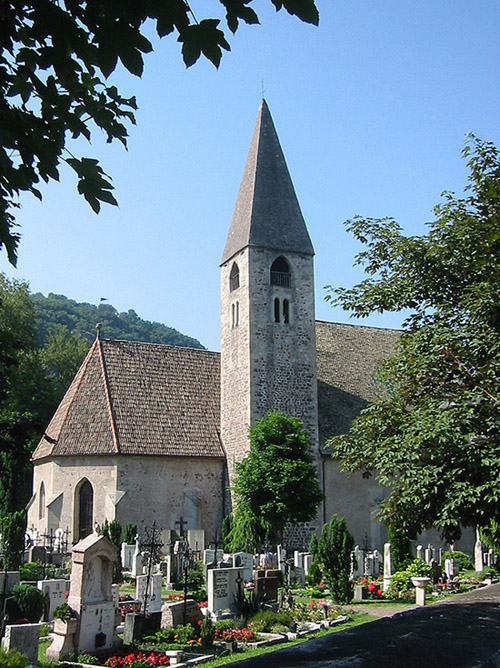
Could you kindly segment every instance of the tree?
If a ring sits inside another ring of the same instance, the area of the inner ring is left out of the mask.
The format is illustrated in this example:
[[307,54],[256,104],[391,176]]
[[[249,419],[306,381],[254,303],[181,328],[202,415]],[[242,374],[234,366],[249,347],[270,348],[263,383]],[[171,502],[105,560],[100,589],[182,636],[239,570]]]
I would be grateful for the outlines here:
[[385,391],[354,421],[350,434],[332,439],[332,452],[346,472],[362,471],[365,476],[373,475],[391,491],[380,505],[380,517],[411,534],[437,525],[447,540],[459,538],[462,526],[488,527],[490,520],[500,522],[500,392],[500,155],[495,147],[470,135],[464,150],[470,170],[467,197],[459,198],[444,192],[444,201],[434,208],[435,218],[427,235],[406,237],[394,220],[353,219],[347,226],[367,248],[357,256],[357,263],[363,265],[369,277],[353,288],[334,290],[327,296],[359,317],[374,312],[410,310],[395,356],[382,365],[378,376]]
[[21,510],[8,514],[0,518],[1,547],[3,556],[3,568],[6,570],[18,570],[23,558],[23,554],[25,542],[26,522],[26,514],[25,510]]
[[318,482],[317,470],[310,454],[309,438],[299,418],[287,416],[279,412],[273,412],[265,419],[261,419],[249,430],[250,450],[248,456],[236,465],[236,476],[233,486],[236,504],[229,540],[234,549],[256,547],[264,542],[266,538],[273,543],[281,541],[282,533],[286,523],[298,523],[311,521],[316,517],[317,507],[323,497]]
[[27,284],[21,281],[10,281],[0,273],[0,515],[25,507],[31,495],[31,455],[84,356],[87,346],[86,342],[78,335],[70,336],[60,329],[48,335],[46,347],[40,347],[37,338],[37,319]]
[[[202,54],[218,67],[223,50],[231,49],[218,19],[209,18],[197,19],[186,0],[61,0],[4,0],[0,6],[0,83],[2,94],[0,100],[0,125],[2,129],[0,151],[0,246],[5,246],[10,262],[16,264],[19,235],[15,230],[14,209],[18,206],[17,197],[26,191],[41,199],[39,181],[58,180],[61,160],[73,169],[78,179],[78,190],[97,214],[101,202],[116,204],[110,180],[95,159],[74,157],[66,148],[67,139],[83,137],[89,141],[96,129],[102,130],[109,143],[116,140],[127,146],[127,124],[135,122],[134,111],[137,107],[135,97],[125,98],[107,80],[119,62],[132,74],[141,76],[144,64],[143,55],[153,50],[152,44],[146,36],[147,24],[154,22],[158,37],[174,34],[182,45],[182,57],[187,66],[194,64]],[[241,20],[248,24],[258,23],[258,16],[249,5],[252,0],[218,0],[225,10],[227,26],[234,34]],[[277,10],[284,8],[304,21],[318,24],[318,13],[313,0],[271,0]]]
[[351,554],[354,547],[354,540],[347,528],[345,518],[337,519],[337,515],[333,515],[329,525],[324,523],[320,538],[316,546],[315,561],[320,568],[334,602],[342,605],[351,602],[353,595],[353,584],[351,580]]

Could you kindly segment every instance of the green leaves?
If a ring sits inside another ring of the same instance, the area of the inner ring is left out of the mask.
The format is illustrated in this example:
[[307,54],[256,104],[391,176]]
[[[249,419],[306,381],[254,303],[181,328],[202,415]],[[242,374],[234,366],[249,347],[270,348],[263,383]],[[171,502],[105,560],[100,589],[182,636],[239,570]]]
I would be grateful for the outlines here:
[[438,525],[449,541],[460,535],[460,526],[481,526],[500,519],[498,504],[498,482],[500,476],[500,256],[500,154],[491,144],[472,138],[466,150],[471,172],[469,183],[470,197],[456,200],[449,192],[445,194],[444,202],[435,208],[436,220],[431,223],[428,235],[406,238],[394,220],[355,219],[347,224],[367,249],[357,257],[370,277],[353,288],[330,291],[334,301],[362,316],[374,311],[412,309],[395,356],[380,367],[378,375],[386,391],[355,420],[350,434],[332,440],[333,455],[339,458],[344,470],[374,474],[380,483],[389,487],[391,493],[380,505],[380,516],[392,525],[396,524],[412,532]]
[[[203,55],[218,68],[224,50],[231,50],[219,20],[211,18],[196,19],[188,4],[182,0],[64,0],[56,3],[52,0],[5,0],[0,6],[0,67],[2,82],[2,95],[0,99],[0,249],[4,247],[11,263],[15,265],[20,234],[15,230],[15,212],[18,197],[27,191],[41,199],[41,193],[36,186],[39,181],[58,180],[58,165],[68,154],[66,141],[83,136],[90,142],[96,127],[104,131],[108,142],[118,140],[126,147],[127,125],[135,123],[136,98],[122,98],[115,87],[106,85],[106,80],[120,62],[134,76],[141,76],[144,69],[144,54],[151,52],[153,47],[146,35],[146,24],[153,20],[160,38],[175,32],[182,47],[182,56],[187,67],[193,64]],[[116,204],[110,185],[99,166],[67,158],[79,176],[78,190],[97,213],[101,202]],[[219,0],[225,9],[228,28],[234,33],[242,19],[247,24],[259,23],[257,13],[249,6],[252,0]],[[289,0],[273,2],[278,10],[282,7],[305,21],[317,24],[317,12],[313,0]]]
[[220,21],[212,19],[206,19],[197,24],[188,26],[179,37],[179,41],[183,42],[182,53],[184,61],[188,67],[195,63],[202,53],[218,68],[222,55],[222,49],[230,50],[230,47],[225,38],[223,31],[217,29]]
[[114,205],[118,204],[111,191],[113,187],[109,181],[104,178],[106,175],[95,159],[82,158],[81,160],[74,158],[69,158],[65,161],[72,167],[79,177],[78,186],[78,190],[85,198],[95,213],[100,212],[100,201]]
[[295,417],[290,417],[278,412],[268,414],[267,419],[258,420],[255,426],[249,430],[250,442],[250,454],[236,466],[237,477],[234,482],[234,489],[236,500],[236,509],[229,539],[236,549],[246,531],[253,545],[259,544],[267,533],[270,542],[279,541],[286,522],[298,523],[313,520],[322,497],[318,482],[316,467],[312,460],[309,450],[309,439],[300,421]]

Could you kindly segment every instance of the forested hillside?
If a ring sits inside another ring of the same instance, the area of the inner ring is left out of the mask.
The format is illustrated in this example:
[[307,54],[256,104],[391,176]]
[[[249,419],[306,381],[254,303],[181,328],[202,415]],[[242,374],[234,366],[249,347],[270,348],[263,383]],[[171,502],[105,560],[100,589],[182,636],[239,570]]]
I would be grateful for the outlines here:
[[91,342],[96,337],[96,323],[101,323],[101,338],[159,343],[198,348],[205,348],[198,340],[182,334],[175,329],[162,324],[141,319],[134,310],[130,309],[126,312],[119,313],[111,304],[102,303],[98,306],[87,303],[79,303],[62,295],[58,295],[51,293],[46,297],[40,293],[31,295],[38,321],[38,335],[40,343],[44,345],[50,332],[60,326],[65,326],[70,334],[77,333],[84,337]]

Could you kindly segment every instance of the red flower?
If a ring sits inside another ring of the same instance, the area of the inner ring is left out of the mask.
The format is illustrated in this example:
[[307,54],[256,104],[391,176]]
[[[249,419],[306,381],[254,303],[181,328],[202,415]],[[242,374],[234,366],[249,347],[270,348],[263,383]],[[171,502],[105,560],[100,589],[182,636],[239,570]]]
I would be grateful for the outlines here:
[[202,620],[200,620],[202,619],[198,620],[198,626],[201,626],[202,624]]
[[365,577],[364,579],[363,577],[362,584],[366,584],[368,583],[368,579]]
[[377,592],[376,592],[378,596],[382,596],[383,593],[381,589],[377,589]]
[[368,591],[371,592],[375,591],[376,590],[376,586],[374,582],[370,582],[368,586]]

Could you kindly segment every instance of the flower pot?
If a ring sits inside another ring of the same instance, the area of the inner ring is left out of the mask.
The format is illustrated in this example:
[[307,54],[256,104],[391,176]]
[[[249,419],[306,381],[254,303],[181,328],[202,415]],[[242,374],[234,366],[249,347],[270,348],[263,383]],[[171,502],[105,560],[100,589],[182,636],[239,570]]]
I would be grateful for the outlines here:
[[77,629],[77,619],[73,618],[66,621],[61,619],[54,619],[54,632],[58,635],[71,635],[75,633]]

